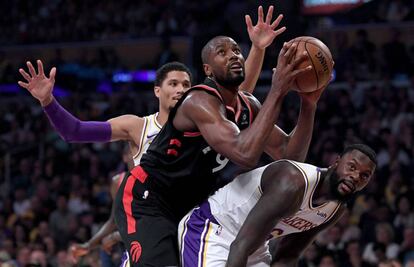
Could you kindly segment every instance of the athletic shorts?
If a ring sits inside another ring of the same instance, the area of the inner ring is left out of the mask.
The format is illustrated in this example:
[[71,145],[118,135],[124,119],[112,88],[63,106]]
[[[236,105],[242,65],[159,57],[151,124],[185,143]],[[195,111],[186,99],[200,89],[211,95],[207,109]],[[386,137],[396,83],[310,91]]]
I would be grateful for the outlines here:
[[[228,231],[220,225],[211,213],[210,206],[207,200],[203,204],[189,212],[181,221],[178,228],[180,259],[181,267],[224,267],[227,260],[231,243],[235,239],[235,235]],[[269,266],[271,261],[271,257],[267,245],[259,248],[256,252],[249,256],[248,262],[247,266],[254,267],[262,267]]]
[[123,180],[120,186],[115,199],[115,221],[122,238],[123,242],[127,249],[131,266],[137,267],[146,266],[160,267],[173,266],[178,266],[179,259],[178,255],[177,232],[177,224],[163,214],[158,207],[147,185],[147,176],[143,169],[138,167]]

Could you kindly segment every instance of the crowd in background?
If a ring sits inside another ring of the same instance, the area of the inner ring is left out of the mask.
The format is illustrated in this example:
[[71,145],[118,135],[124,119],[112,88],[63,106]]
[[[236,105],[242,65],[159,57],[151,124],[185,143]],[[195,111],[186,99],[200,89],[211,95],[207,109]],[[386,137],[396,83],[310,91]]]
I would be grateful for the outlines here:
[[[335,48],[335,65],[337,81],[344,82],[334,88],[328,88],[319,102],[312,142],[307,161],[322,167],[331,164],[346,144],[361,142],[372,146],[378,154],[378,169],[368,188],[350,203],[348,212],[337,225],[324,232],[304,254],[300,262],[300,267],[349,267],[374,266],[392,259],[410,267],[414,266],[414,77],[414,48],[400,41],[398,30],[390,30],[390,43],[374,44],[370,39],[369,32],[361,30],[353,43],[339,40]],[[121,158],[126,144],[121,142],[106,144],[66,144],[51,128],[39,104],[28,96],[23,90],[18,94],[0,96],[0,266],[60,266],[72,266],[67,249],[72,242],[85,242],[109,216],[111,202],[109,187],[112,176],[126,168]],[[117,39],[168,34],[198,36],[200,28],[215,31],[225,30],[230,36],[243,36],[246,29],[239,24],[247,7],[256,6],[255,1],[229,1],[223,7],[220,1],[173,1],[125,1],[55,1],[8,1],[0,12],[0,25],[9,25],[0,29],[0,43],[6,44]],[[58,100],[81,120],[106,120],[115,116],[130,113],[142,116],[157,111],[158,103],[148,85],[129,83],[113,85],[117,88],[112,94],[100,93],[95,90],[101,79],[108,79],[114,69],[122,65],[114,51],[97,51],[95,60],[91,62],[66,62],[59,58],[59,50],[50,65],[57,65],[64,71],[57,76],[57,85],[69,89],[71,94]],[[364,22],[408,20],[412,17],[412,1],[375,1],[375,18]],[[278,124],[288,132],[296,123],[299,98],[292,92],[286,97]],[[98,249],[78,262],[79,266],[115,266],[120,256],[118,247],[110,255]],[[17,66],[7,60],[6,53],[0,53],[0,83],[15,83],[18,78]],[[93,78],[77,76],[70,71],[73,64],[94,71]],[[277,49],[268,49],[264,69],[270,69],[276,61]],[[213,10],[227,16],[213,16],[205,10]],[[392,82],[402,77],[407,81],[403,85]],[[358,81],[375,81],[362,86]],[[37,25],[54,25],[48,29]],[[258,99],[263,99],[264,94],[258,94]],[[93,4],[94,12],[89,11]]]

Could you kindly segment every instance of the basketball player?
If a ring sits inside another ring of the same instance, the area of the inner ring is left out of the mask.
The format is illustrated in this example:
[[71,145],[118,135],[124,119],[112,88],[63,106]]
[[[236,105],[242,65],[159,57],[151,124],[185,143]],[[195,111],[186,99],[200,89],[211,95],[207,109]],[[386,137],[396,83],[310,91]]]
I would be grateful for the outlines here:
[[[168,112],[183,92],[190,87],[191,75],[188,69],[182,63],[170,63],[163,66],[158,70],[154,90],[160,102],[159,112],[143,118],[133,115],[125,115],[112,119],[107,122],[86,122],[80,121],[65,110],[53,97],[52,92],[56,73],[56,69],[52,68],[49,79],[44,75],[42,62],[38,60],[38,74],[31,63],[27,63],[30,75],[22,69],[18,70],[29,83],[19,82],[19,85],[29,90],[32,95],[40,101],[53,126],[66,141],[73,142],[103,142],[121,140],[129,140],[134,157],[134,164],[138,165],[141,157],[157,134],[168,117]],[[283,27],[277,29],[283,16],[279,15],[272,24],[273,6],[269,7],[265,21],[262,6],[258,6],[258,23],[253,26],[250,16],[246,14],[246,25],[252,45],[246,64],[246,78],[241,87],[248,91],[252,92],[259,76],[263,61],[265,48],[273,42],[274,38],[283,32],[287,28]],[[86,244],[77,244],[71,248],[72,255],[76,258],[85,254],[93,247],[106,240],[119,237],[116,232],[105,239],[105,235],[114,229],[112,215],[109,219],[95,236]],[[112,182],[112,187],[118,186],[116,179]]]
[[334,224],[341,216],[346,208],[346,201],[367,185],[373,175],[376,165],[376,159],[375,152],[366,145],[356,144],[347,147],[337,159],[333,165],[326,169],[303,163],[287,160],[281,160],[240,175],[229,184],[219,190],[201,205],[193,210],[181,220],[179,227],[181,266],[206,266],[211,267],[226,266],[230,267],[239,266],[269,266],[271,259],[267,244],[268,237],[280,239],[276,248],[272,266],[295,266],[302,251],[309,245],[319,232]]
[[307,56],[306,54],[294,59],[296,44],[285,44],[279,55],[277,67],[273,75],[271,89],[261,109],[259,103],[252,95],[239,91],[239,86],[244,79],[244,59],[236,42],[229,37],[219,36],[209,41],[202,50],[202,56],[206,78],[205,82],[188,90],[172,109],[165,125],[143,156],[140,163],[121,184],[115,200],[115,220],[123,241],[128,248],[132,266],[177,266],[179,260],[177,244],[177,226],[182,217],[214,191],[222,171],[228,178],[231,174],[225,171],[230,160],[244,171],[255,167],[260,156],[265,151],[274,158],[286,157],[303,160],[309,147],[317,101],[322,89],[309,95],[302,95],[301,110],[296,128],[289,136],[274,124],[278,116],[283,99],[297,76],[310,70],[312,66],[296,69]]

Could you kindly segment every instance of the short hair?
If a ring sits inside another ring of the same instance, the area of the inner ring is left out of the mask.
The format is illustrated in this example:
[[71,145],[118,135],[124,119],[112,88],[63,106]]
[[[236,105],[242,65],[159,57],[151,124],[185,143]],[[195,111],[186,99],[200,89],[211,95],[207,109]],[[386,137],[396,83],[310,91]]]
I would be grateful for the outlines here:
[[192,82],[192,75],[189,68],[184,64],[176,61],[174,62],[167,63],[163,65],[156,71],[155,86],[161,86],[161,85],[166,78],[169,72],[176,71],[185,72],[189,75],[190,79],[190,82]]
[[342,157],[343,156],[349,152],[354,150],[358,150],[370,158],[369,159],[377,165],[376,153],[375,152],[372,148],[364,144],[352,144],[347,146],[346,146],[340,156]]
[[220,39],[227,38],[231,38],[227,36],[216,36],[209,40],[206,44],[202,49],[201,54],[202,62],[203,64],[207,64],[209,55],[212,49],[213,44],[218,40]]

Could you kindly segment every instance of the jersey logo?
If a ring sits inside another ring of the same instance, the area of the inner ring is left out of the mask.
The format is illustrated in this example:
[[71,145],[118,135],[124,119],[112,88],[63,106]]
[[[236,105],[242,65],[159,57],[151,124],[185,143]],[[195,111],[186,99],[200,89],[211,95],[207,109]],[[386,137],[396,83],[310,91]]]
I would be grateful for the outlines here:
[[149,134],[147,135],[147,139],[150,139],[156,136],[157,135],[159,134],[157,133],[153,133],[155,134]]
[[243,113],[242,117],[241,115],[241,120],[240,125],[245,126],[243,125],[248,125],[249,123],[249,121],[247,119],[247,114],[245,113]]
[[327,218],[327,214],[318,210],[317,213],[317,215],[323,218]]
[[271,233],[272,237],[277,238],[282,235],[284,231],[282,229],[276,228],[274,229],[273,229]]
[[139,242],[137,241],[132,241],[130,247],[130,253],[132,260],[132,261],[137,263],[140,257],[142,252],[142,248]]

